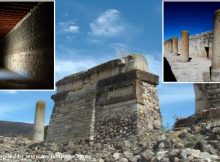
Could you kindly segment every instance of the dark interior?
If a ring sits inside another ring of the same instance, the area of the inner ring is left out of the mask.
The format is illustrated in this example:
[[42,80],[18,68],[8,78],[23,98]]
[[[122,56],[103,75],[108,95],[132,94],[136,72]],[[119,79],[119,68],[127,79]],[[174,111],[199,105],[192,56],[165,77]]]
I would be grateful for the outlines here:
[[54,89],[54,6],[53,2],[0,2],[0,89]]

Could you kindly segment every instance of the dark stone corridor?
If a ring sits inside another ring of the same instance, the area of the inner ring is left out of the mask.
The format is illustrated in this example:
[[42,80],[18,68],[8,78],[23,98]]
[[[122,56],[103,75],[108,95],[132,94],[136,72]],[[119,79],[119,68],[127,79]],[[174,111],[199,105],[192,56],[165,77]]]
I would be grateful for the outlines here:
[[0,21],[1,19],[0,28],[0,89],[54,89],[54,2],[0,2]]

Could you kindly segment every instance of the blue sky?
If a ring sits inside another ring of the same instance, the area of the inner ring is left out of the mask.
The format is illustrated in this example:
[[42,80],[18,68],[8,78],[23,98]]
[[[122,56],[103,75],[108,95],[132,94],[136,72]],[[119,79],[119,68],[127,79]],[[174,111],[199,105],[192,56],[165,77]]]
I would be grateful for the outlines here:
[[213,29],[213,19],[215,11],[220,8],[220,2],[164,2],[164,40],[166,40],[173,37],[174,34],[180,38],[180,34],[181,30],[188,30],[190,35],[197,34],[202,32],[209,31]]
[[[106,61],[120,57],[133,52],[141,53],[146,56],[149,66],[149,71],[161,77],[161,50],[162,34],[161,30],[162,20],[162,4],[160,0],[139,0],[138,3],[133,0],[112,0],[107,2],[99,0],[64,0],[56,0],[56,81],[67,75],[84,70]],[[35,105],[37,100],[45,100],[47,104],[46,122],[48,123],[53,107],[53,102],[49,97],[56,92],[30,92],[6,91],[0,93],[0,120],[4,120],[30,122],[34,122],[34,117]],[[161,110],[164,122],[164,126],[172,126],[175,116],[186,116],[191,115],[194,111],[194,94],[192,84],[160,84],[158,88]]]

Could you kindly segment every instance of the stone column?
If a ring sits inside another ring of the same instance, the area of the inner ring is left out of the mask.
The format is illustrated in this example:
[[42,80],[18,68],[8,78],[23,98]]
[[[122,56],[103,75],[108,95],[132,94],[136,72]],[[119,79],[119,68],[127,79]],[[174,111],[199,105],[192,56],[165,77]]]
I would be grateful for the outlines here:
[[167,45],[167,41],[165,41],[164,44],[164,51],[167,52],[168,50],[166,49],[168,49]]
[[169,52],[172,53],[173,51],[173,44],[172,39],[167,40],[169,41]]
[[181,48],[181,54],[180,52],[181,56],[181,61],[186,62],[190,61],[189,60],[189,35],[188,31],[182,30],[181,33],[181,40],[180,44]]
[[211,80],[214,81],[220,81],[220,9],[219,9],[215,11],[214,22],[214,28],[213,32],[214,30],[213,44],[212,51],[213,49],[212,57]]
[[178,55],[178,38],[175,36],[174,36],[172,41],[173,45],[173,54]]
[[34,131],[33,140],[37,142],[40,142],[44,140],[44,136],[45,120],[45,102],[43,101],[38,101],[36,105],[35,118],[34,127]]
[[169,53],[170,52],[169,41],[168,39],[167,42],[166,40],[164,47],[165,45],[165,51]]

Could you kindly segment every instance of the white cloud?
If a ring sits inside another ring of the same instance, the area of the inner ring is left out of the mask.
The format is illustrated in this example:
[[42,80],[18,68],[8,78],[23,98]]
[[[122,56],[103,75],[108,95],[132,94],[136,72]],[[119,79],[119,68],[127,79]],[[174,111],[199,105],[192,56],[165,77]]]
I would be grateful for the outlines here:
[[79,27],[78,26],[70,25],[71,26],[67,26],[69,27],[64,30],[67,32],[69,32],[74,33],[79,31]]
[[89,32],[90,35],[98,37],[103,37],[101,36],[107,37],[111,37],[116,36],[121,33],[126,29],[126,25],[122,20],[120,16],[120,12],[118,10],[114,9],[109,9],[103,13],[96,19],[91,23],[90,24],[91,32]]
[[117,55],[119,58],[130,54],[131,53],[129,48],[126,44],[120,43],[114,43],[110,44],[110,46],[111,47],[115,50]]
[[60,79],[65,76],[76,73],[82,71],[86,70],[96,65],[97,63],[93,60],[66,60],[58,59],[56,62],[56,72],[57,76],[56,79]]
[[162,73],[161,66],[162,66],[161,59],[157,59],[159,58],[155,57],[156,53],[155,55],[151,54],[146,54],[145,57],[148,63],[149,72],[154,74],[159,75],[161,81],[162,75],[161,77]]
[[64,34],[71,33],[78,33],[80,29],[79,26],[78,27],[74,21],[64,21],[66,22],[62,22],[58,23],[58,31],[57,29],[58,33]]

